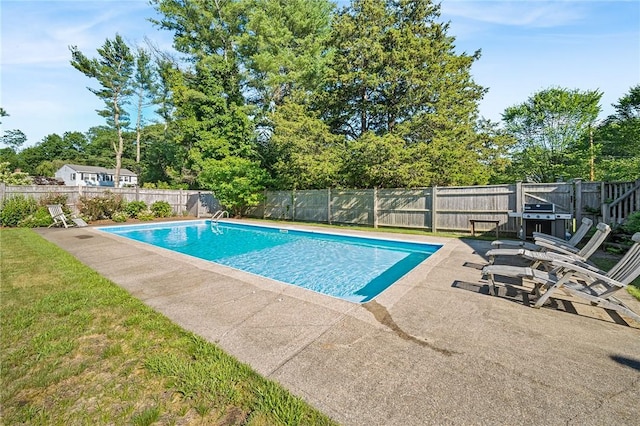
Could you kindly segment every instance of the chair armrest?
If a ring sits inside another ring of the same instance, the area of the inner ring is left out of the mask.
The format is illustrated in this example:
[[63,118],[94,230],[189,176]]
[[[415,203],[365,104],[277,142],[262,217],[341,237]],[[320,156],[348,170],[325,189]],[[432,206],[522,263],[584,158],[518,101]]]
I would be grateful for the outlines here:
[[534,251],[540,250],[540,247],[533,243],[520,240],[496,240],[491,243],[492,246],[499,248],[507,247],[511,247],[522,248]]
[[554,243],[561,244],[567,244],[567,240],[558,237],[546,234],[537,232],[534,232],[532,235],[534,240],[543,239]]
[[553,266],[564,269],[568,273],[573,273],[570,275],[582,275],[590,278],[594,280],[601,281],[607,284],[619,287],[625,287],[625,285],[616,280],[605,275],[599,270],[589,265],[582,262],[577,262],[575,263],[557,259],[555,259],[551,262]]
[[[557,244],[544,239],[537,239],[536,244],[550,251],[572,256],[576,256],[579,251],[580,250],[576,248],[567,244]],[[582,260],[584,258],[578,257]]]

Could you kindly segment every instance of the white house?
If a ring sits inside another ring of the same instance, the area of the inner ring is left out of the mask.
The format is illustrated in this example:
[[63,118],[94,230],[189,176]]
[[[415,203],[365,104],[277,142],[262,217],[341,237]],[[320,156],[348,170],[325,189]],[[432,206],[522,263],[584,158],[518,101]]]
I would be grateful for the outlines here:
[[[55,177],[64,181],[65,185],[72,186],[102,186],[115,187],[114,183],[115,169],[109,169],[101,167],[69,164],[66,164],[55,172]],[[120,181],[117,187],[132,186],[137,186],[138,183],[136,174],[125,168],[120,168]]]

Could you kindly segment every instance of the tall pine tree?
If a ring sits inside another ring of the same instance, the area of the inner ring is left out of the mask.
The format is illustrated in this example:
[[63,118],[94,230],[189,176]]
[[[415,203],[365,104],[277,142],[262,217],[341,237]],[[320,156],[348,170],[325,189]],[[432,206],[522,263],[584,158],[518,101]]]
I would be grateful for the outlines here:
[[106,108],[97,112],[107,119],[107,123],[113,127],[117,134],[117,139],[112,142],[112,147],[115,154],[115,166],[114,183],[117,188],[119,184],[120,170],[122,166],[122,157],[124,150],[124,143],[123,130],[126,126],[127,113],[123,108],[132,92],[132,86],[131,81],[135,62],[134,57],[130,49],[118,33],[113,40],[107,39],[102,47],[96,50],[101,58],[88,59],[75,45],[70,47],[72,55],[71,65],[90,78],[95,78],[101,85],[101,89],[88,89],[103,100]]
[[405,174],[406,178],[390,180],[405,185],[460,184],[477,183],[476,175],[468,170],[477,164],[479,142],[475,136],[474,125],[477,118],[477,104],[486,91],[472,81],[470,70],[474,61],[479,58],[479,52],[469,55],[455,53],[454,38],[447,35],[448,24],[439,22],[439,6],[430,1],[396,0],[355,0],[350,7],[340,12],[333,25],[332,41],[335,52],[326,88],[326,95],[320,98],[319,107],[334,132],[344,134],[351,140],[356,140],[369,132],[382,136],[391,133],[401,138],[403,144],[387,139],[383,146],[409,150],[415,168],[420,169]]

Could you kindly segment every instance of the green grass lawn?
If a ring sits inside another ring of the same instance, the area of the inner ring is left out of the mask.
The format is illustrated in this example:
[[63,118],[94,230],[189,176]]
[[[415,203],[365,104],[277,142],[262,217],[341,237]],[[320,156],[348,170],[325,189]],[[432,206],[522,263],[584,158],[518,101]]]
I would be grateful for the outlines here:
[[0,296],[2,345],[0,397],[3,424],[178,424],[259,425],[332,424],[331,420],[275,383],[262,377],[214,345],[182,329],[29,229],[5,229],[0,231],[1,292]]

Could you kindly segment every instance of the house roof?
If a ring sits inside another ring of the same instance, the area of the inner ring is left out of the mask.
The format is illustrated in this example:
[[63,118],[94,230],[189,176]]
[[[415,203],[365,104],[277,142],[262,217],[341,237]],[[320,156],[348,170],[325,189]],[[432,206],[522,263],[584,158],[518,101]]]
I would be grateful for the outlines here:
[[[68,167],[72,169],[77,172],[94,173],[101,173],[105,174],[114,175],[115,173],[115,169],[109,169],[102,167],[96,166],[92,166],[69,164],[64,164]],[[120,176],[137,176],[137,174],[125,168],[120,168]]]

